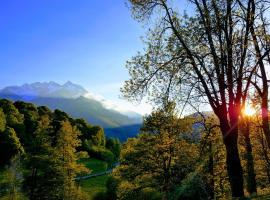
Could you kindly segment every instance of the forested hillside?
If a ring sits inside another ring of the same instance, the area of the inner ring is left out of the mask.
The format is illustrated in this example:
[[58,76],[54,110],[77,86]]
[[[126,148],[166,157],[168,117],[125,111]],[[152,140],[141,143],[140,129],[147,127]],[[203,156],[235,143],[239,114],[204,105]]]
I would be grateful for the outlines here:
[[20,101],[14,102],[2,99],[0,101],[0,199],[84,199],[88,199],[87,194],[83,192],[78,184],[74,179],[78,176],[82,176],[91,173],[92,169],[87,164],[89,158],[102,161],[109,166],[117,162],[120,151],[120,144],[119,140],[106,138],[102,127],[91,125],[82,119],[74,119],[70,117],[66,113],[59,110],[52,111],[43,106],[37,107],[32,104]]

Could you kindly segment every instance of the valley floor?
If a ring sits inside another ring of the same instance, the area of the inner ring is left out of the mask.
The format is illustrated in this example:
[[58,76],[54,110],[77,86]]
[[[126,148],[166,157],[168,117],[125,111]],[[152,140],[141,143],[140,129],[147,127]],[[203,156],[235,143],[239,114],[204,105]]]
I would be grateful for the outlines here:
[[[92,178],[84,180],[81,180],[79,184],[82,188],[83,191],[86,192],[89,197],[89,200],[92,200],[98,193],[105,192],[106,190],[106,182],[108,178],[108,175],[104,175],[102,176],[92,177]],[[79,161],[85,165],[85,166],[91,170],[92,170],[92,173],[90,174],[100,173],[105,171],[108,169],[108,165],[106,162],[99,160],[91,158],[92,159],[83,159]]]

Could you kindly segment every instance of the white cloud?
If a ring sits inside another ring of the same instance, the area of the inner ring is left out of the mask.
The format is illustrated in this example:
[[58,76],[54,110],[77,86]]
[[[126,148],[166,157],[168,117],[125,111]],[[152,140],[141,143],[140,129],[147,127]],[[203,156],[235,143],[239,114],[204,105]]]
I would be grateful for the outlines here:
[[151,112],[152,108],[153,107],[145,102],[139,103],[141,104],[136,104],[136,105],[126,101],[120,99],[116,101],[112,101],[104,98],[102,95],[96,94],[90,92],[85,95],[83,95],[87,98],[93,99],[98,101],[102,103],[106,108],[118,111],[123,113],[134,112],[138,113],[142,115],[148,114]]

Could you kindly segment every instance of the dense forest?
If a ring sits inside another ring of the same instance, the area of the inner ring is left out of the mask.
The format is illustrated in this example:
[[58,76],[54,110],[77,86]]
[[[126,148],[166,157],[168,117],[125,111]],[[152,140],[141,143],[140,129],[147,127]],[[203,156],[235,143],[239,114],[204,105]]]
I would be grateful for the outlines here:
[[90,173],[92,171],[81,161],[90,157],[103,161],[111,165],[118,160],[120,149],[120,142],[116,139],[106,139],[102,128],[98,126],[94,126],[87,123],[82,119],[72,119],[66,113],[59,110],[52,111],[43,106],[37,107],[32,104],[19,101],[13,102],[3,99],[0,102],[0,120],[1,124],[0,141],[0,199],[87,199],[87,194],[82,191],[78,182],[79,178],[76,178]]
[[[171,102],[165,107],[157,109],[145,117],[140,133],[137,137],[128,139],[121,147],[119,140],[105,137],[102,127],[90,125],[82,119],[72,119],[65,113],[59,110],[52,111],[43,106],[37,107],[32,104],[19,101],[15,102],[3,99],[0,102],[1,123],[0,148],[1,161],[0,176],[0,199],[101,199],[105,200],[128,199],[157,199],[203,199],[230,199],[231,193],[228,175],[226,169],[226,152],[219,129],[217,116],[210,112],[198,112],[183,118],[179,117],[175,103]],[[267,199],[270,192],[270,159],[269,148],[260,125],[261,119],[259,115],[243,112],[239,125],[239,139],[238,144],[241,163],[243,167],[244,186],[246,195],[258,199]],[[116,167],[106,175],[101,175],[104,179],[102,183],[103,190],[95,191],[92,184],[84,184],[81,178],[92,173],[92,169],[87,164],[88,159],[95,159],[107,163],[109,168]],[[116,166],[112,165],[119,162]]]

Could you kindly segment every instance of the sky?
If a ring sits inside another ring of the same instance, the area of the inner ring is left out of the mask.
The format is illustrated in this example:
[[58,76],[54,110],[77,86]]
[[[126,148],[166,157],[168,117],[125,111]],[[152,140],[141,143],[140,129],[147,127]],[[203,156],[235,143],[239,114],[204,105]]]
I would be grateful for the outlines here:
[[[152,107],[144,103],[137,105],[133,105],[124,100],[119,98],[120,94],[120,88],[129,77],[128,73],[125,67],[125,62],[143,48],[141,37],[145,35],[145,27],[131,17],[131,13],[126,4],[126,0],[22,0],[9,0],[7,1],[1,1],[0,12],[0,88],[12,85],[21,85],[25,83],[42,82],[54,81],[61,84],[70,81],[81,85],[99,98],[106,98],[108,102],[115,103],[124,109],[129,109],[134,110],[142,114],[149,113]],[[183,10],[190,11],[190,5],[181,0],[176,0],[177,5]]]
[[[124,0],[23,0],[10,0],[1,2],[0,11],[0,88],[12,85],[20,85],[27,83],[50,81],[54,81],[61,84],[70,81],[81,85],[92,93],[99,95],[124,107],[135,110],[141,113],[150,112],[151,108],[145,104],[132,106],[122,99],[119,99],[120,93],[120,88],[124,81],[129,78],[125,65],[126,61],[143,49],[143,44],[141,38],[145,32],[145,27],[136,21],[131,17],[131,13]],[[187,8],[187,5],[182,8]]]
[[113,101],[119,101],[119,90],[124,81],[128,79],[128,73],[125,67],[125,62],[139,51],[142,47],[142,43],[140,37],[144,32],[143,26],[131,18],[130,11],[123,0],[39,0],[10,0],[1,2],[0,13],[0,87],[36,82],[53,81],[60,83],[71,81],[81,85],[91,92]]

